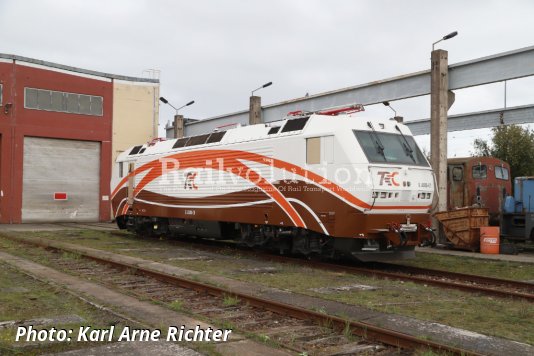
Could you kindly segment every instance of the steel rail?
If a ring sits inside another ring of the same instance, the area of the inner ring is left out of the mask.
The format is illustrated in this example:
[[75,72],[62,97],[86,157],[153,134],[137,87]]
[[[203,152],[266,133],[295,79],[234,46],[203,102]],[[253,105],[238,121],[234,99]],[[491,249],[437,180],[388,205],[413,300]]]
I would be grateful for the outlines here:
[[[458,283],[453,280],[459,281],[492,285],[497,287],[502,286],[510,288],[530,289],[534,290],[534,285],[529,283],[495,278],[429,269],[406,267],[405,272],[394,272],[371,268],[351,266],[343,264],[331,263],[308,260],[304,261],[293,257],[270,255],[264,257],[277,262],[288,263],[296,263],[303,266],[314,267],[339,272],[345,272],[356,273],[384,279],[392,279],[420,283],[450,289],[455,289],[473,293],[473,292],[505,298],[521,299],[534,302],[534,294],[508,290],[502,290],[480,285],[466,284]],[[406,274],[407,273],[413,273],[450,279],[451,281],[443,280],[439,280]],[[389,264],[390,268],[393,266],[402,268],[403,270],[405,266]]]
[[[514,288],[533,288],[533,285],[526,283],[488,277],[463,274],[438,270],[422,269],[412,269],[413,272],[406,272],[411,269],[404,269],[404,266],[394,265],[400,267],[405,271],[396,272],[386,271],[375,269],[355,267],[351,266],[335,265],[322,263],[319,265],[315,262],[311,263],[323,268],[326,266],[334,266],[339,271],[347,271],[371,275],[376,277],[397,279],[398,280],[411,281],[445,288],[478,293],[506,298],[522,299],[534,302],[534,294],[508,290],[502,290],[480,285],[457,283],[458,281],[492,285],[497,287],[502,286]],[[404,274],[406,273],[416,273],[420,275],[425,275],[450,279],[450,281],[444,280],[438,280],[415,275]]]
[[196,281],[190,279],[151,269],[116,259],[105,258],[105,254],[117,255],[109,252],[98,256],[76,248],[45,239],[18,238],[10,235],[1,235],[14,241],[58,251],[65,251],[77,254],[89,259],[121,268],[132,269],[138,273],[182,287],[220,297],[229,296],[236,297],[253,306],[281,314],[304,320],[311,320],[322,325],[330,325],[337,330],[345,330],[349,327],[352,334],[368,340],[400,348],[414,350],[420,348],[428,348],[435,351],[444,352],[460,355],[482,355],[477,352],[418,338],[411,335],[380,327],[360,321],[346,320],[337,316],[329,315],[287,304],[274,301],[240,292],[230,290]]
[[[330,270],[338,272],[347,272],[367,275],[379,278],[408,281],[430,285],[448,289],[454,289],[474,293],[479,293],[504,298],[510,298],[530,301],[534,303],[534,293],[526,293],[517,291],[494,289],[496,288],[478,285],[456,283],[460,281],[480,284],[491,285],[494,287],[502,287],[534,290],[534,284],[519,281],[459,273],[440,270],[428,269],[393,264],[381,263],[374,263],[378,267],[399,268],[405,270],[398,272],[385,271],[375,268],[351,266],[343,264],[310,260],[303,260],[297,257],[268,254],[264,252],[254,251],[250,251],[247,247],[242,247],[234,243],[215,240],[194,240],[189,242],[198,245],[202,244],[205,247],[230,247],[238,248],[242,251],[248,251],[258,257],[269,260],[282,263],[293,263],[309,267],[313,267]],[[431,279],[420,276],[409,275],[408,273],[446,278],[452,281]]]
[[432,269],[427,269],[419,267],[402,265],[391,263],[381,263],[376,264],[381,267],[400,269],[404,273],[410,273],[427,274],[433,276],[439,277],[460,279],[465,281],[483,284],[490,284],[506,286],[511,288],[528,289],[532,290],[534,293],[534,284],[532,283],[492,277],[477,275],[473,275],[464,273],[440,270]]

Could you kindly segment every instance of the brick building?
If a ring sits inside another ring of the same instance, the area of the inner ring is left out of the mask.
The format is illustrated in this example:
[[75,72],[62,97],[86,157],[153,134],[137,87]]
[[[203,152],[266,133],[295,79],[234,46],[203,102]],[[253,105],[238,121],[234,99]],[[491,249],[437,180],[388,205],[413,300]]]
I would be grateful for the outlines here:
[[147,141],[157,136],[159,107],[159,80],[155,79],[126,77],[66,66],[18,56],[0,54],[0,223],[72,221],[105,221],[110,219],[109,195],[112,162],[118,153],[130,146]]

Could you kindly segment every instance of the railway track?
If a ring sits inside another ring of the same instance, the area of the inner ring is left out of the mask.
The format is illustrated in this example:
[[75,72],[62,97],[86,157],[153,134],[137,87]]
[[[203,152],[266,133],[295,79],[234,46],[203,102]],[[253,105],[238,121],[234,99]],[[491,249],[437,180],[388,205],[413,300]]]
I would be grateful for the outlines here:
[[504,298],[511,298],[534,302],[534,284],[525,282],[446,271],[421,268],[389,263],[375,263],[364,266],[356,266],[340,262],[328,262],[304,259],[296,256],[287,256],[277,255],[240,246],[232,242],[212,240],[186,239],[189,244],[214,252],[218,251],[221,247],[225,248],[231,246],[239,249],[240,253],[246,253],[252,256],[275,262],[295,264],[340,272],[359,274],[380,278],[406,281],[435,286],[442,288],[452,289]]
[[439,286],[444,286],[461,290],[477,292],[502,297],[508,297],[527,300],[534,301],[534,284],[532,283],[491,277],[439,270],[427,269],[423,268],[387,263],[376,263],[375,267],[386,273],[391,272],[397,275],[400,274],[415,278],[422,282],[429,281],[427,282]]
[[[364,353],[369,354],[388,354],[393,353],[408,354],[417,349],[430,349],[441,353],[471,355],[477,355],[477,353],[419,338],[392,330],[361,322],[348,320],[335,316],[322,313],[203,283],[193,280],[142,267],[114,258],[86,253],[77,250],[52,246],[42,240],[13,240],[46,248],[50,256],[47,263],[74,274],[126,292],[141,298],[146,298],[173,306],[176,309],[226,325],[238,326],[238,331],[258,335],[263,339],[273,341],[290,350],[305,354],[327,355]],[[74,253],[81,257],[65,257],[63,252]],[[31,254],[31,249],[24,254]]]

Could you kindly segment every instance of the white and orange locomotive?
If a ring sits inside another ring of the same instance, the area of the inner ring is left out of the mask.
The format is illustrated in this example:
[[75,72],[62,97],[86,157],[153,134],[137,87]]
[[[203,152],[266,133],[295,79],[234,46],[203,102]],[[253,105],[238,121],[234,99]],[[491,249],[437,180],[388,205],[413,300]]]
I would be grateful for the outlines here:
[[362,119],[346,113],[320,112],[291,117],[271,125],[261,124],[233,128],[223,131],[136,146],[120,154],[116,161],[112,179],[112,208],[118,225],[140,234],[170,234],[232,240],[251,246],[259,246],[278,250],[283,253],[318,254],[328,256],[350,256],[363,261],[412,256],[415,246],[432,239],[429,211],[434,198],[435,180],[431,169],[406,126],[393,120]]

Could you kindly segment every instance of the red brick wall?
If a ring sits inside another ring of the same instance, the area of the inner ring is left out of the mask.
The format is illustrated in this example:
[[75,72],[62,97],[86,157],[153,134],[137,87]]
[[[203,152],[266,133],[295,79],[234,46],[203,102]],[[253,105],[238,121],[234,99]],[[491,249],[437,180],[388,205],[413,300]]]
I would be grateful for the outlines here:
[[[105,81],[38,68],[29,67],[24,65],[0,62],[0,82],[3,86],[3,105],[0,115],[0,188],[3,194],[0,198],[0,223],[21,223],[23,164],[23,144],[25,136],[95,141],[101,142],[100,191],[100,219],[104,221],[109,219],[109,202],[101,199],[103,195],[110,194],[112,121],[113,86],[111,81]],[[103,116],[95,116],[27,109],[24,108],[24,91],[25,87],[101,96],[103,97]],[[8,113],[4,113],[5,103],[13,103]]]

